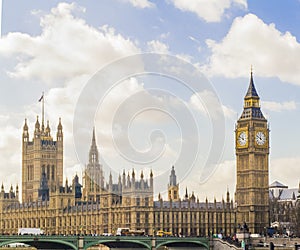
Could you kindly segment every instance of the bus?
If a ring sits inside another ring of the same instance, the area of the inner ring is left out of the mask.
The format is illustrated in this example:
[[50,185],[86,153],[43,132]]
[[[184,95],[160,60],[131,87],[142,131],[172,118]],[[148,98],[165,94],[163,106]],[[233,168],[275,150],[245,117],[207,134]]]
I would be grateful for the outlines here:
[[146,233],[145,232],[144,230],[132,230],[129,228],[118,228],[116,234],[116,236],[142,236]]
[[43,235],[44,233],[44,231],[39,228],[19,228],[18,231],[18,235]]

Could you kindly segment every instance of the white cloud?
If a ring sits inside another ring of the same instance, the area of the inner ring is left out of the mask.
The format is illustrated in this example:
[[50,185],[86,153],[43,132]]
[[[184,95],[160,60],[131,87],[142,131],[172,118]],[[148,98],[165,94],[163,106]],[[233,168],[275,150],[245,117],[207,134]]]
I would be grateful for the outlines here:
[[113,28],[106,26],[99,30],[87,25],[83,19],[76,18],[72,15],[72,11],[76,8],[82,10],[74,4],[60,3],[57,7],[52,9],[51,13],[42,17],[40,22],[42,29],[42,33],[38,36],[31,36],[27,34],[15,32],[7,35],[0,40],[0,56],[16,56],[19,60],[15,68],[10,71],[10,76],[29,79],[38,78],[50,84],[52,80],[63,79],[67,79],[86,74],[92,74],[106,64],[111,61],[124,56],[139,52],[139,50],[132,41],[116,33]]
[[233,109],[230,107],[223,105],[222,106],[223,112],[225,117],[231,119],[236,119],[237,115],[237,112]]
[[194,42],[196,42],[198,45],[200,42],[200,41],[194,37],[192,36],[188,36],[188,38]]
[[[218,164],[215,171],[206,182],[201,185],[199,183],[199,176],[202,174],[199,172],[194,172],[190,174],[188,179],[183,181],[180,185],[181,194],[183,197],[186,185],[190,194],[192,190],[193,191],[198,191],[194,194],[199,196],[200,200],[204,200],[206,195],[211,202],[215,196],[219,201],[223,195],[225,199],[226,192],[228,187],[231,197],[234,201],[234,194],[236,186],[236,160],[226,160]],[[284,184],[289,186],[289,188],[297,188],[299,185],[299,179],[295,178],[295,176],[300,176],[300,157],[287,157],[285,158],[270,158],[269,170],[270,174],[269,184],[275,181],[278,181]],[[284,172],[283,169],[289,170]],[[200,193],[197,192],[200,190]]]
[[239,17],[235,19],[228,33],[219,43],[213,40],[207,40],[206,42],[212,53],[208,65],[203,68],[209,75],[222,75],[233,78],[240,77],[248,77],[249,73],[250,65],[254,65],[255,75],[266,77],[277,77],[284,81],[300,85],[300,66],[298,62],[300,55],[300,45],[294,36],[288,32],[282,33],[276,29],[274,24],[267,24],[253,14],[248,14],[243,17]]
[[[236,180],[235,172],[236,170],[236,164],[235,160],[225,160],[227,161],[220,162],[217,166],[215,172],[213,172],[206,182],[200,185],[199,177],[202,173],[197,173],[196,171],[189,175],[189,179],[184,181],[180,184],[180,188],[181,192],[185,191],[185,187],[188,187],[188,192],[196,191],[194,195],[199,197],[200,201],[205,201],[206,196],[211,203],[215,197],[219,202],[223,196],[224,200],[226,197],[227,187],[231,196],[230,198],[234,200],[234,196]],[[183,193],[180,194],[183,195]]]
[[168,45],[157,40],[152,40],[148,42],[147,41],[148,50],[152,52],[160,53],[164,53],[165,54],[169,53],[169,47]]
[[[191,107],[199,111],[203,114],[211,116],[215,118],[219,116],[223,113],[226,118],[228,118],[232,119],[236,117],[236,112],[232,109],[231,108],[221,104],[220,103],[216,98],[216,97],[212,92],[205,90],[205,91],[194,94],[190,97],[189,104]],[[213,113],[208,113],[208,111],[207,107],[214,107],[210,110],[213,110]]]
[[[72,169],[78,171],[80,164],[75,151],[72,130],[74,114],[77,99],[84,85],[95,71],[112,61],[127,55],[139,52],[139,50],[132,41],[116,33],[114,29],[106,26],[98,30],[87,25],[84,20],[75,17],[72,12],[74,10],[85,11],[74,4],[59,3],[57,7],[52,9],[50,13],[41,17],[41,23],[42,31],[40,35],[36,36],[15,32],[0,39],[0,57],[16,62],[15,68],[10,69],[10,76],[32,80],[36,78],[55,86],[45,92],[45,117],[50,123],[52,135],[55,139],[58,120],[61,116],[64,133],[64,174],[70,178],[69,173],[75,174]],[[4,181],[5,187],[20,182],[21,144],[22,127],[26,116],[28,122],[30,138],[32,138],[36,115],[41,113],[40,102],[22,107],[19,113],[13,113],[0,106],[1,110],[0,123],[0,130],[4,132],[0,140],[1,161],[0,168],[0,174],[7,177]],[[89,145],[83,150],[88,155]],[[56,84],[62,78],[63,86]],[[14,65],[10,61],[9,65]]]
[[122,2],[126,2],[131,4],[133,6],[137,8],[141,8],[142,9],[147,8],[151,8],[155,7],[155,4],[150,1],[146,0],[121,0]]
[[262,101],[262,105],[264,110],[267,110],[276,112],[289,111],[297,109],[297,105],[295,101],[288,101],[280,103],[281,102],[267,101]]
[[170,32],[167,32],[165,33],[160,34],[159,38],[160,37],[162,39],[166,39],[170,36]]
[[232,5],[236,5],[243,8],[247,9],[247,0],[187,0],[189,1],[183,0],[169,0],[174,6],[182,11],[186,11],[194,13],[200,18],[204,19],[207,22],[219,22],[224,14],[225,10],[230,8]]
[[272,183],[274,181],[278,181],[286,185],[290,188],[297,188],[299,185],[299,179],[294,177],[296,176],[300,176],[300,167],[299,169],[300,161],[300,157],[288,157],[284,158],[271,158],[270,161],[270,181],[268,182]]

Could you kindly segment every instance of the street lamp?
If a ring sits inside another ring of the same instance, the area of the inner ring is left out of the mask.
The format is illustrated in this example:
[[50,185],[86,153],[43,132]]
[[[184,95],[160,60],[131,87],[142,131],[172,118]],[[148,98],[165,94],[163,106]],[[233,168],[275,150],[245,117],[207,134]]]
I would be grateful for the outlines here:
[[248,249],[249,238],[250,238],[248,226],[247,225],[245,221],[243,225],[243,226],[240,227],[240,232],[236,234],[237,239],[240,241],[241,241],[241,245],[244,250]]

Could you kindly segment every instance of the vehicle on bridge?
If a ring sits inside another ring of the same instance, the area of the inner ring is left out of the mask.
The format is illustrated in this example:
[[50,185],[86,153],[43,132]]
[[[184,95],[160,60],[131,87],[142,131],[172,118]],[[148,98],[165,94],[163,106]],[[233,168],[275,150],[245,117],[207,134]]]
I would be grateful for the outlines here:
[[116,236],[142,236],[146,233],[145,232],[144,230],[132,230],[129,228],[118,228],[116,234]]
[[168,237],[173,236],[171,232],[160,230],[158,232],[157,230],[156,236],[161,237]]
[[39,228],[19,228],[18,231],[18,235],[43,235],[44,233],[44,231]]

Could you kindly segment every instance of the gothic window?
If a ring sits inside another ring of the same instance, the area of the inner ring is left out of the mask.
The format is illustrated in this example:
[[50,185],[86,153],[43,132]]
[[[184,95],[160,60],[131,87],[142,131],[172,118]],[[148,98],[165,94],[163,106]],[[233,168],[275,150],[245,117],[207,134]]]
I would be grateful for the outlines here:
[[96,155],[94,154],[92,154],[92,163],[95,163],[96,161]]
[[140,197],[136,198],[136,206],[140,206],[140,198],[138,198]]
[[47,176],[48,181],[50,178],[49,179],[50,175],[50,167],[51,166],[47,165],[47,174],[46,172]]
[[51,175],[53,181],[55,178],[55,169],[54,165],[52,165],[52,168]]
[[30,166],[27,166],[27,178],[28,182],[30,179],[29,174],[30,170]]

